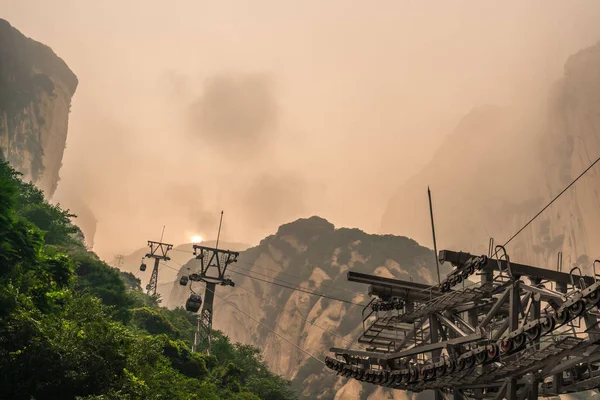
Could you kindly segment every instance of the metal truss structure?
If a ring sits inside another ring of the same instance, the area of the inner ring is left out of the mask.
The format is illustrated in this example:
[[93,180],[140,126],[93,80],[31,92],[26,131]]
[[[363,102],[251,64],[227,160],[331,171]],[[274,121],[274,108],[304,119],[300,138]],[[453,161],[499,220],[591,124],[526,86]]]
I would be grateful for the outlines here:
[[348,281],[369,284],[368,293],[374,298],[363,310],[363,333],[357,341],[367,346],[367,351],[338,348],[329,349],[334,354],[326,359],[326,365],[343,376],[386,387],[415,392],[434,390],[436,399],[529,399],[594,389],[600,386],[600,334],[599,323],[600,283],[597,279],[594,266],[594,276],[584,276],[577,266],[568,273],[525,265],[513,263],[502,246],[497,246],[495,255],[477,256],[466,253],[443,250],[439,252],[439,262],[450,262],[454,268],[440,284],[432,286],[353,272],[348,272]]
[[[205,282],[206,286],[202,310],[198,318],[197,328],[194,339],[193,351],[205,351],[210,354],[214,294],[217,284],[224,286],[236,286],[230,278],[226,276],[226,271],[229,264],[236,262],[240,252],[234,252],[229,250],[225,250],[198,245],[193,245],[195,258],[200,261],[200,271],[189,275],[189,281]],[[199,349],[199,344],[206,344],[206,349]]]
[[158,281],[158,271],[159,263],[161,260],[168,261],[171,259],[167,254],[172,249],[173,245],[160,242],[148,241],[148,245],[151,251],[145,255],[145,258],[154,258],[154,265],[151,276],[150,280],[146,287],[147,293],[149,295],[156,296],[156,292]]

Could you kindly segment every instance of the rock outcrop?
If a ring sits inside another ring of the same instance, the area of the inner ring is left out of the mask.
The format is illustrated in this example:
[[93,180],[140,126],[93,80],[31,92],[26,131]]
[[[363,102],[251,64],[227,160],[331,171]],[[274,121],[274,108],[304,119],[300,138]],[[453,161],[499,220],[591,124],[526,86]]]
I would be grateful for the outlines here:
[[[232,340],[255,345],[263,350],[263,355],[272,370],[292,380],[303,398],[320,399],[377,398],[384,390],[375,386],[337,377],[316,360],[293,346],[288,341],[323,360],[331,346],[361,348],[355,341],[362,331],[361,307],[284,287],[295,286],[359,304],[366,304],[369,300],[366,286],[348,282],[346,278],[349,270],[370,273],[407,280],[411,277],[416,281],[427,282],[435,275],[434,253],[409,238],[389,235],[369,235],[357,229],[337,229],[327,221],[318,217],[310,217],[281,226],[277,233],[266,238],[257,246],[241,252],[238,263],[230,265],[228,272],[236,287],[217,287],[215,303],[214,327],[227,333]],[[171,307],[182,306],[190,293],[189,287],[182,287],[176,282],[172,287],[169,303]],[[180,276],[196,269],[193,260],[181,267]],[[282,339],[243,314],[248,314],[281,335]],[[385,395],[395,395],[399,399],[411,398],[404,394],[386,391]],[[194,290],[203,294],[203,286],[195,283]],[[281,286],[266,282],[276,282]]]
[[[382,232],[402,233],[428,245],[431,241],[426,189],[430,184],[433,194],[438,246],[484,254],[488,253],[488,237],[494,237],[497,244],[505,242],[552,198],[562,190],[595,159],[600,156],[600,43],[570,57],[565,66],[564,77],[556,84],[546,107],[537,107],[541,112],[526,113],[504,108],[490,106],[476,109],[465,117],[440,148],[431,163],[417,175],[401,186],[390,202],[382,220]],[[597,165],[511,242],[508,248],[513,260],[556,269],[557,252],[563,252],[563,271],[577,265],[590,272],[592,258],[600,258],[600,165]]]
[[78,79],[62,59],[57,56],[49,47],[26,37],[4,20],[0,19],[0,150],[3,158],[7,160],[19,171],[24,174],[24,179],[32,181],[45,192],[48,197],[52,196],[57,187],[67,135],[68,119],[72,97],[78,85]]

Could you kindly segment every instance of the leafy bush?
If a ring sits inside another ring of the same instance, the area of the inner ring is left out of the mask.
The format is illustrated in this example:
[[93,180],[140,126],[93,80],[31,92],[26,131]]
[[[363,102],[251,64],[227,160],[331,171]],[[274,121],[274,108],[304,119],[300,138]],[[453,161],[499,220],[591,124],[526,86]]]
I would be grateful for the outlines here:
[[270,372],[262,361],[258,350],[249,346],[230,343],[228,338],[219,332],[214,332],[215,354],[211,356],[191,352],[188,347],[191,342],[196,317],[182,309],[168,310],[159,307],[156,299],[143,294],[136,279],[109,266],[84,247],[81,231],[71,223],[72,214],[46,202],[41,192],[32,185],[21,182],[17,173],[3,161],[0,165],[0,398],[23,400],[52,398],[89,400],[141,399],[166,400],[212,399],[277,400],[297,398],[288,382]]

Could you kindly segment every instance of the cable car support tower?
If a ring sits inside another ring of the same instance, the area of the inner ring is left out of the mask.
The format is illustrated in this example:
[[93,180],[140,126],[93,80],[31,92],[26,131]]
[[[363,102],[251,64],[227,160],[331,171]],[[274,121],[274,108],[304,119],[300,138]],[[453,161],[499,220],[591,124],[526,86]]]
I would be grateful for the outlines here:
[[[228,265],[237,261],[240,252],[218,249],[223,213],[221,211],[221,216],[216,244],[214,248],[195,244],[193,246],[194,254],[200,262],[200,272],[189,274],[189,281],[204,282],[206,286],[202,306],[202,310],[198,317],[197,324],[192,351],[203,351],[210,355],[211,347],[211,338],[214,296],[217,285],[226,286],[235,286],[234,282],[226,275]],[[185,285],[187,281],[186,277],[182,277],[180,284]]]
[[[169,261],[168,252],[172,249],[173,245],[162,242],[165,227],[163,225],[163,228],[161,236],[161,240],[159,242],[153,241],[148,241],[148,245],[151,251],[145,255],[145,258],[154,258],[154,264],[150,280],[146,287],[147,294],[152,296],[156,296],[156,293],[158,281],[158,270],[159,264],[161,260],[165,261]],[[142,262],[140,269],[141,271],[145,271],[146,265]]]

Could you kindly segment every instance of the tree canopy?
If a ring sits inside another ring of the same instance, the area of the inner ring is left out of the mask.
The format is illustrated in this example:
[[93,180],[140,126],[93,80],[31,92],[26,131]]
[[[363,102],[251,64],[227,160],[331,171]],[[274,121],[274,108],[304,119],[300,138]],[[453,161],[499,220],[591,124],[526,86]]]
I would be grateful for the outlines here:
[[75,216],[58,205],[49,204],[36,186],[21,181],[18,173],[5,163],[0,163],[0,398],[31,400],[35,399],[114,400],[208,399],[281,400],[297,398],[288,381],[270,372],[262,359],[259,350],[251,346],[232,342],[218,330],[213,333],[213,355],[190,352],[196,316],[182,309],[170,310],[160,307],[157,300],[143,294],[136,278],[109,266],[84,247],[82,231],[71,222]]

